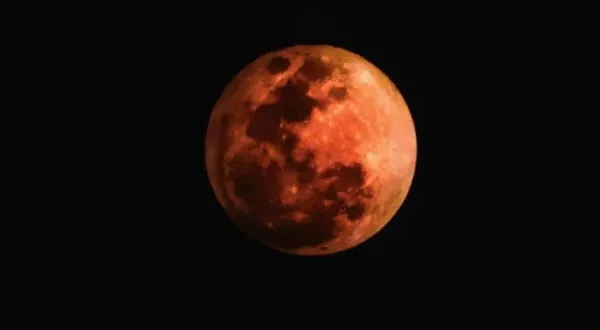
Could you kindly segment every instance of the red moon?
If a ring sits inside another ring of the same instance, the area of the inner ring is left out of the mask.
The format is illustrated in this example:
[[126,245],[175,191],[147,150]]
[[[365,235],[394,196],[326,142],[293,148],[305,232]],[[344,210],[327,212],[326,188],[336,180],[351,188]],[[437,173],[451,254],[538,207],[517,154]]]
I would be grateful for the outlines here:
[[227,85],[211,113],[205,143],[207,172],[217,199],[238,227],[265,245],[280,251],[301,255],[317,255],[332,254],[355,247],[373,236],[387,224],[405,200],[414,175],[417,149],[415,128],[410,112],[402,95],[386,75],[363,57],[343,49],[324,45],[299,45],[265,54],[248,65]]

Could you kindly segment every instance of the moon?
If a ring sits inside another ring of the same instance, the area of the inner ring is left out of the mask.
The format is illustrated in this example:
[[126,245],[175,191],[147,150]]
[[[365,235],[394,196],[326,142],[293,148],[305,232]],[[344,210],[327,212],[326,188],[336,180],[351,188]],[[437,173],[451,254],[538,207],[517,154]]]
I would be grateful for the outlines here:
[[210,116],[205,142],[205,159],[209,180],[219,202],[239,228],[265,245],[283,252],[300,255],[321,255],[337,253],[354,247],[371,238],[385,226],[399,209],[407,196],[415,171],[417,147],[414,123],[404,98],[389,78],[365,58],[346,50],[326,45],[299,45],[267,53],[246,66],[225,88]]

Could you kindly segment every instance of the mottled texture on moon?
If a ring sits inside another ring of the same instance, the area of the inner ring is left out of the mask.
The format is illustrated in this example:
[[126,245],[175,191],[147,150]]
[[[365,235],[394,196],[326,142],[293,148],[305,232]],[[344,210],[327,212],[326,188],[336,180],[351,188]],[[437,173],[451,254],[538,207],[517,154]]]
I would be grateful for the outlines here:
[[263,55],[247,66],[228,84],[211,114],[206,139],[206,162],[209,179],[219,201],[233,221],[243,230],[267,246],[289,253],[304,255],[332,254],[354,247],[373,236],[387,224],[406,198],[414,174],[416,159],[416,136],[410,112],[402,96],[391,81],[376,67],[360,56],[345,50],[329,46],[305,46],[291,47]]

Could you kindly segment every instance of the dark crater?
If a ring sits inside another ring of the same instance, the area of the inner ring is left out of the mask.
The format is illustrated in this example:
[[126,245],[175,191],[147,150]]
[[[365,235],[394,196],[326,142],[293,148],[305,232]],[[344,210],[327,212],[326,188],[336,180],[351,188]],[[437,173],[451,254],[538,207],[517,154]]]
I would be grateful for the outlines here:
[[267,70],[272,74],[276,74],[284,72],[289,68],[291,64],[290,60],[282,56],[276,56],[270,61],[269,62],[267,66]]
[[332,87],[328,94],[330,98],[332,98],[338,101],[342,101],[342,100],[346,99],[347,95],[347,89],[344,87]]
[[259,105],[252,115],[246,134],[255,140],[269,142],[278,145],[281,141],[281,133],[280,124],[284,121],[289,123],[300,122],[306,120],[310,117],[312,110],[317,104],[317,100],[307,95],[308,85],[304,82],[293,82],[291,79],[287,84],[273,91],[278,97],[278,101],[274,103]]
[[334,69],[333,67],[323,62],[318,59],[310,57],[307,57],[304,62],[303,66],[299,69],[299,73],[301,73],[307,80],[312,81],[319,81],[323,80],[328,77],[333,73]]

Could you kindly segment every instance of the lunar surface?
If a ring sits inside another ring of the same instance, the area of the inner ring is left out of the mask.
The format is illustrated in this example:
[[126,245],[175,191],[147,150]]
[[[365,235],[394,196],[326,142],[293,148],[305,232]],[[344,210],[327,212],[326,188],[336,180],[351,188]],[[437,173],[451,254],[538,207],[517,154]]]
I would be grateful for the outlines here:
[[385,74],[361,56],[336,47],[302,45],[271,52],[260,57],[243,69],[226,87],[211,114],[206,139],[206,162],[209,178],[217,198],[238,227],[267,246],[285,252],[301,255],[319,255],[340,252],[358,245],[373,236],[387,224],[405,200],[413,178],[416,160],[416,136],[413,121],[405,100]]

